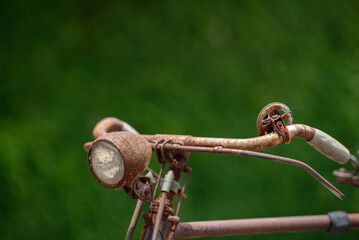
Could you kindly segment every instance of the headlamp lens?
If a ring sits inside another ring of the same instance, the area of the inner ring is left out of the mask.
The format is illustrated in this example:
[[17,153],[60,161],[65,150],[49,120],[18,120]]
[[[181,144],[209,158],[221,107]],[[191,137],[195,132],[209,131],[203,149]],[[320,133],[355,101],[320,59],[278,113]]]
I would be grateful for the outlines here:
[[124,166],[123,159],[118,149],[112,144],[106,141],[99,141],[95,142],[91,152],[91,162],[92,170],[99,180],[106,184],[115,184],[119,183],[122,178],[124,174]]

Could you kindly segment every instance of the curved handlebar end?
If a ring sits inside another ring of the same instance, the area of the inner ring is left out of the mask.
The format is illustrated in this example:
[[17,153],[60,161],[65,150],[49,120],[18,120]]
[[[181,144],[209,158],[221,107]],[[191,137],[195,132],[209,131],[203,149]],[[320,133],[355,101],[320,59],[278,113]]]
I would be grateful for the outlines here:
[[130,132],[135,134],[139,134],[134,128],[127,123],[123,121],[113,117],[107,117],[98,122],[93,130],[93,135],[94,139],[96,139],[102,136],[107,133],[111,132],[112,131],[121,131]]

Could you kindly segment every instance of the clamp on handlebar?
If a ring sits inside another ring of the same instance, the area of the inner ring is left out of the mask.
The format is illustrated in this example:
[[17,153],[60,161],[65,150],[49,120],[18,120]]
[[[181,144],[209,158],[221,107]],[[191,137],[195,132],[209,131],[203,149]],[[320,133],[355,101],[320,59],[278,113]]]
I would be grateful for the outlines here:
[[279,115],[275,115],[270,118],[270,121],[275,130],[283,139],[284,143],[288,144],[291,142],[291,138],[288,129],[285,124],[281,116]]

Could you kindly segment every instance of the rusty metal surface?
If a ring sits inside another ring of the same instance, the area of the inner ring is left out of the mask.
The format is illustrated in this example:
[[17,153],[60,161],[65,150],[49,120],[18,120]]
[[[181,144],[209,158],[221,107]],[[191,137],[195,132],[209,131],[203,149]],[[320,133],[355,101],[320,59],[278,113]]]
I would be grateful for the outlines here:
[[139,199],[147,203],[149,203],[152,201],[153,191],[152,183],[150,178],[145,176],[140,176],[132,186],[133,186],[133,190]]
[[[321,231],[325,231],[329,229],[331,222],[328,215],[315,215],[311,216],[278,217],[268,218],[246,219],[211,221],[189,222],[179,223],[175,235],[174,239],[191,238],[201,237],[222,236],[257,234],[279,233],[294,232]],[[348,214],[348,218],[350,223],[350,228],[359,228],[359,214]]]
[[289,144],[291,140],[288,129],[287,128],[281,116],[279,115],[275,115],[277,116],[272,116],[270,119],[270,123],[273,127],[273,128],[283,139],[284,143]]
[[[163,184],[161,189],[162,191],[159,198],[151,202],[150,207],[149,215],[148,216],[151,220],[151,227],[147,226],[142,235],[144,239],[167,239],[168,234],[173,233],[174,229],[174,223],[169,221],[167,217],[173,216],[174,212],[173,205],[173,199],[176,194],[172,189],[168,193]],[[180,168],[172,165],[169,166],[168,172],[165,177],[165,180],[170,181],[178,181],[180,178],[183,171],[190,171],[192,170],[185,165],[180,165],[184,167]],[[160,173],[162,172],[165,163],[173,163],[173,161],[185,162],[190,154],[187,152],[182,152],[180,153],[173,153],[173,157],[163,158],[162,167]],[[154,149],[161,149],[159,156],[162,158],[163,155],[169,152],[168,150],[164,149],[165,145],[169,143],[169,141],[164,141],[159,144],[157,142],[153,143]]]
[[[292,113],[289,108],[289,107],[282,103],[276,102],[267,105],[262,109],[257,118],[257,130],[259,135],[261,136],[269,133],[268,131],[270,130],[271,126],[269,119],[276,115],[278,115],[284,120],[282,121],[287,121],[287,125],[291,125],[293,122]],[[283,115],[282,115],[277,111],[284,111]]]
[[274,134],[269,134],[264,136],[246,139],[239,139],[217,138],[212,138],[194,137],[187,139],[184,145],[195,146],[214,147],[218,146],[223,145],[227,148],[247,150],[254,151],[260,151],[271,148],[278,145],[283,143],[282,138],[276,133],[272,133]]
[[[138,176],[146,169],[151,159],[152,152],[151,147],[145,138],[144,138],[139,135],[127,132],[112,132],[104,135],[96,139],[92,145],[89,151],[88,156],[88,163],[92,174],[99,183],[106,187],[113,188],[118,188],[129,185],[133,184]],[[105,141],[109,142],[115,146],[119,151],[121,153],[124,165],[124,174],[120,182],[112,185],[104,183],[99,179],[93,171],[91,164],[91,151],[94,145],[97,141]]]
[[[282,137],[275,132],[258,137],[251,138],[245,139],[221,138],[197,137],[186,135],[169,135],[165,134],[147,135],[142,135],[150,142],[156,142],[160,140],[172,140],[173,143],[177,143],[188,146],[193,146],[214,147],[222,145],[227,148],[254,151],[262,151],[274,147],[283,143]],[[301,124],[288,125],[287,127],[291,138],[302,138],[308,141],[312,139],[315,134],[315,129],[305,125]]]
[[174,238],[175,230],[176,230],[178,225],[180,221],[180,218],[177,216],[170,216],[169,218],[168,216],[168,221],[169,221],[171,225],[170,232],[168,236],[168,240],[172,240]]
[[[173,213],[172,200],[167,198],[171,190],[171,186],[174,178],[174,172],[171,170],[169,170],[164,179],[164,182],[161,189],[161,193],[159,199],[159,203],[158,208],[156,212],[153,234],[152,240],[157,240],[160,228],[162,224],[162,219],[164,216],[164,214],[166,211],[167,215],[166,213],[167,217],[168,211],[169,210],[165,210],[166,204],[168,209],[169,204],[171,209],[169,214],[173,216]],[[154,204],[153,203],[150,210],[153,211]]]
[[124,124],[124,122],[116,118],[112,117],[108,117],[101,120],[101,121],[97,123],[93,130],[93,135],[94,139],[96,139],[107,133],[111,131],[122,131]]
[[[344,199],[345,195],[341,192],[329,182],[313,169],[308,165],[300,161],[293,159],[272,155],[268,154],[249,151],[236,149],[229,149],[221,147],[217,147],[213,148],[209,147],[185,146],[182,146],[178,144],[168,144],[163,145],[163,148],[175,153],[178,152],[188,151],[191,152],[200,152],[205,153],[222,154],[235,155],[252,157],[265,159],[295,166],[300,167],[311,175],[330,191],[340,199]],[[150,144],[153,149],[157,146],[155,144]]]
[[138,199],[132,218],[126,235],[125,240],[131,240],[132,238],[133,233],[137,223],[140,213],[141,210],[143,205],[143,201],[139,200]]
[[161,225],[165,207],[166,203],[166,199],[167,199],[168,192],[164,191],[162,191],[160,195],[159,202],[159,204],[156,216],[153,233],[152,240],[157,240],[157,239]]
[[150,135],[142,134],[142,136],[146,138],[149,142],[154,143],[158,142],[162,140],[172,140],[173,143],[177,143],[184,144],[188,138],[192,138],[192,136],[188,135],[178,135],[164,134],[160,134]]
[[344,169],[345,168],[341,168],[338,170],[333,171],[333,175],[337,177],[337,179],[338,183],[345,184],[349,184],[353,185],[357,187],[359,187],[359,176],[354,175],[352,172],[349,172]]
[[354,229],[358,229],[359,227],[359,213],[351,213],[353,214],[348,214],[349,224],[350,222],[350,228]]
[[246,139],[218,138],[199,137],[195,137],[182,135],[167,135],[163,134],[153,135],[142,135],[150,142],[155,142],[161,139],[170,140],[174,143],[176,143],[188,146],[192,146],[215,147],[220,145],[224,145],[227,148],[247,150],[254,151],[260,151],[271,148],[283,143],[283,141],[280,136],[276,133],[273,133],[259,137],[252,138]]
[[175,216],[179,217],[178,216],[181,205],[182,200],[184,196],[185,189],[188,181],[189,175],[192,171],[192,169],[190,169],[187,173],[184,184],[181,190],[180,196],[177,207]]
[[91,147],[92,143],[93,142],[86,142],[83,146],[84,150],[88,153]]
[[107,133],[117,131],[123,131],[132,132],[130,133],[138,134],[138,133],[135,129],[125,122],[116,118],[112,117],[107,117],[98,122],[93,130],[93,135],[94,139],[98,138],[98,137],[102,136]]
[[291,125],[287,126],[291,138],[301,138],[307,141],[308,141],[312,140],[315,134],[315,129],[306,125],[302,124],[293,124],[295,125]]
[[[263,136],[245,139],[221,138],[195,137],[188,135],[171,135],[167,134],[145,135],[141,135],[150,142],[157,142],[161,140],[167,141],[170,140],[174,143],[179,143],[184,145],[193,146],[215,147],[216,146],[223,145],[227,148],[255,151],[262,151],[276,146],[283,143],[283,139],[276,133],[270,133]],[[121,131],[123,128],[123,124],[128,124],[116,118],[105,118],[98,123],[94,129],[94,137],[96,138],[110,131]],[[287,126],[291,138],[302,138],[309,142],[314,137],[315,133],[315,129],[305,125],[299,124]],[[92,143],[86,143],[84,147],[87,150]]]

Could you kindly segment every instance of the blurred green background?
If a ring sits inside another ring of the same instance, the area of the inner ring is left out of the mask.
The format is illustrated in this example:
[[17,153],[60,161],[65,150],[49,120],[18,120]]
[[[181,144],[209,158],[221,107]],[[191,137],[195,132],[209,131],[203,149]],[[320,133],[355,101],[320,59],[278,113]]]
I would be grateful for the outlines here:
[[[128,122],[140,132],[148,134],[167,133],[201,136],[246,138],[257,136],[255,124],[257,115],[266,104],[275,101],[282,101],[292,109],[295,123],[303,123],[319,128],[333,136],[355,153],[359,146],[358,118],[359,86],[359,1],[77,1],[1,1],[0,6],[0,170],[0,233],[1,239],[124,239],[136,201],[129,199],[123,192],[104,188],[93,179],[87,165],[87,156],[82,147],[84,142],[92,140],[92,128],[103,117],[114,116]],[[336,210],[359,212],[359,190],[351,186],[338,186],[348,197],[342,202],[309,175],[298,168],[258,159],[200,154],[192,154],[188,163],[193,169],[186,191],[189,198],[182,205],[180,217],[184,221],[323,214]],[[265,152],[294,158],[306,162],[338,187],[331,172],[340,167],[314,150],[303,141],[294,139],[290,145],[282,145]],[[242,236],[241,239],[357,239],[359,231],[352,231],[342,235],[330,235],[324,232],[309,233]],[[154,158],[150,167],[158,170],[159,166]],[[239,239],[237,236],[211,239]],[[135,234],[139,236],[140,221]]]

